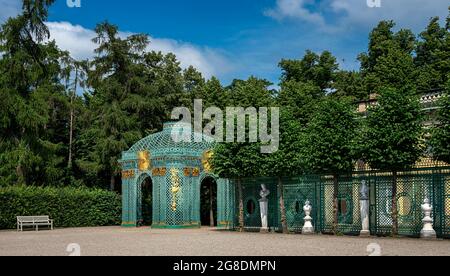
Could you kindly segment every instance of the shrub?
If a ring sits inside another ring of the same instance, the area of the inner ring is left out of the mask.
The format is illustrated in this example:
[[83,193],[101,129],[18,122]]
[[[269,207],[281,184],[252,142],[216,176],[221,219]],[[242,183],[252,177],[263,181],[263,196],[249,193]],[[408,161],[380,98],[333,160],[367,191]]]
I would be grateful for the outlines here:
[[89,227],[98,226],[119,225],[121,220],[121,199],[119,195],[105,190],[81,188],[57,188],[45,187],[47,188],[24,186],[14,186],[10,187],[0,188],[0,229],[11,229],[16,227],[16,216],[30,216],[49,215],[54,221],[54,227]]

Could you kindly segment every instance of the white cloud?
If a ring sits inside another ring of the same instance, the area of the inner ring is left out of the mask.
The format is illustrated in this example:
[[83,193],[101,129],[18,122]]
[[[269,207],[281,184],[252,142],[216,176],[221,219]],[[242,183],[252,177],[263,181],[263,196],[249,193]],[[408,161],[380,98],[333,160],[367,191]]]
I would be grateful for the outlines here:
[[430,17],[439,16],[444,20],[448,13],[447,10],[450,4],[448,0],[394,0],[381,0],[381,8],[369,8],[366,0],[329,0],[332,10],[337,13],[341,12],[345,13],[341,22],[347,25],[354,24],[371,25],[381,20],[389,20],[391,19],[398,23],[398,25],[404,28],[410,28],[414,29],[418,28],[423,29]]
[[229,72],[232,69],[226,58],[216,50],[205,47],[199,47],[191,44],[168,39],[162,39],[150,38],[151,42],[149,48],[151,50],[160,51],[164,53],[167,53],[171,52],[175,54],[183,67],[185,68],[191,65],[203,73],[205,77],[209,78],[212,76],[222,75]]
[[429,18],[433,16],[440,16],[443,20],[448,13],[447,9],[450,4],[447,0],[381,0],[381,7],[377,8],[370,8],[366,0],[326,0],[322,1],[306,0],[277,0],[275,7],[265,12],[266,15],[278,20],[289,19],[296,19],[304,22],[311,23],[325,30],[348,30],[348,28],[354,28],[372,26],[381,20],[394,20],[400,27],[416,30],[420,28],[424,28]]
[[[229,63],[221,52],[205,47],[196,46],[189,43],[181,42],[169,39],[150,38],[150,44],[148,50],[160,51],[164,53],[174,53],[180,62],[182,67],[186,68],[191,65],[198,69],[207,78],[214,76],[219,76],[228,72],[231,68]],[[74,25],[68,22],[47,22],[51,35],[51,39],[55,40],[57,44],[61,49],[69,51],[74,58],[79,59],[93,58],[94,54],[93,50],[97,47],[91,40],[96,36],[93,30],[87,29],[79,25]],[[126,37],[132,33],[121,32],[119,36]]]
[[312,11],[307,7],[314,4],[314,0],[277,0],[275,8],[267,10],[265,13],[266,15],[276,19],[281,20],[285,18],[298,18],[310,23],[321,25],[324,25],[325,23],[324,17],[320,14]]
[[4,22],[5,21],[10,17],[16,16],[21,10],[21,1],[15,0],[0,0],[0,23]]

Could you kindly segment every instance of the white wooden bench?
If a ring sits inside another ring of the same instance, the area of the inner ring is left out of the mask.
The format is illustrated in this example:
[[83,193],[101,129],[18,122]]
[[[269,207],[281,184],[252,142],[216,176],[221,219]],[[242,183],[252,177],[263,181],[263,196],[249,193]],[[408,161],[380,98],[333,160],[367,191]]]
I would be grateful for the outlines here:
[[39,231],[39,226],[47,226],[51,228],[52,231],[53,229],[53,220],[50,219],[49,216],[18,216],[17,219],[17,231],[23,231],[23,227],[26,226],[31,226],[36,228],[36,231]]

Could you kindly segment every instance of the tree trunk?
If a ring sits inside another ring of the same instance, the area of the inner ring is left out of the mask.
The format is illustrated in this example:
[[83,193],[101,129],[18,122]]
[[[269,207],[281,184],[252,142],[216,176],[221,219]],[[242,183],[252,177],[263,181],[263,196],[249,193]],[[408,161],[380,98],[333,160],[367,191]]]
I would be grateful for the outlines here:
[[110,190],[114,192],[115,190],[115,183],[116,181],[115,176],[113,173],[110,180]]
[[398,217],[397,198],[397,171],[394,171],[393,174],[392,193],[392,234],[394,237],[398,235]]
[[240,178],[238,178],[238,187],[239,205],[239,230],[240,232],[244,232],[244,208],[243,197],[243,193],[242,186]]
[[[17,180],[17,184],[21,185],[26,184],[26,181],[24,171],[22,165],[22,161],[21,163],[22,158],[19,156],[17,164],[15,169],[16,171]],[[20,146],[20,142],[18,138],[16,137],[14,138],[15,146],[18,147]],[[25,129],[22,129],[22,138],[25,131]]]
[[287,223],[286,211],[285,207],[284,196],[284,189],[281,177],[279,177],[278,180],[278,186],[280,198],[279,200],[281,217],[281,223],[283,234],[287,234],[289,233]]
[[209,192],[210,196],[210,225],[211,227],[215,227],[214,215],[213,202],[213,184],[214,183],[210,182],[210,194]]
[[333,175],[333,185],[334,183],[333,192],[333,227],[332,225],[333,233],[336,235],[338,231],[338,222],[339,224],[338,217],[338,175]]
[[73,107],[74,102],[74,98],[76,93],[78,80],[78,68],[76,68],[75,77],[74,90],[70,98],[70,117],[69,136],[69,151],[68,164],[68,168],[71,169],[72,167],[72,155],[73,135],[74,115],[74,105]]
[[19,185],[27,184],[26,183],[25,177],[22,167],[19,160],[19,164],[16,167],[16,172],[18,179],[18,181],[17,181]]

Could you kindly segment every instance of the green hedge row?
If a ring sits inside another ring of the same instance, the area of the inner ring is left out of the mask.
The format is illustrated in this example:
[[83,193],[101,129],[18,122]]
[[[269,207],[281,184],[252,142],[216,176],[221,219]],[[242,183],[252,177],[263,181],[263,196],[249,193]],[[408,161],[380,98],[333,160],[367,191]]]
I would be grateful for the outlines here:
[[81,188],[50,188],[13,186],[11,187],[0,188],[0,229],[12,229],[16,227],[16,216],[30,216],[49,215],[54,221],[54,227],[82,227],[97,226],[120,225],[121,219],[121,199],[119,195],[105,190]]

